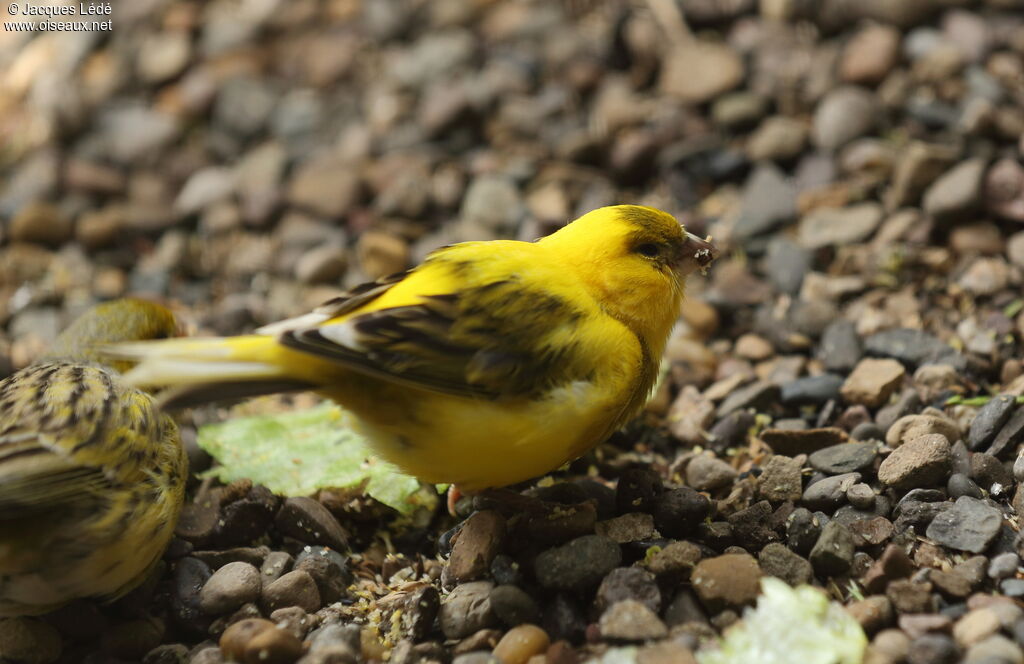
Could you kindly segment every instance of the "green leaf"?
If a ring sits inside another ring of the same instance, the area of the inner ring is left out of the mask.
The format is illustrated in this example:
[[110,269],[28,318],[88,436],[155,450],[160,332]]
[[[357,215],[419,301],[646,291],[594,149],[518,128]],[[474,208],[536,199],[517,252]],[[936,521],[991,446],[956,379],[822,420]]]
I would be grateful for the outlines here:
[[366,494],[408,516],[420,506],[433,509],[438,500],[434,487],[425,487],[416,479],[401,473],[393,466],[372,455],[363,436],[353,429],[354,417],[335,404],[326,402],[311,409],[280,414],[243,417],[199,428],[197,443],[221,464],[206,473],[226,482],[246,478],[266,486],[276,493],[291,496],[308,495],[322,488],[347,488],[366,483]]
[[1024,309],[1024,299],[1018,299],[1020,298],[1014,300],[1005,307],[1003,313],[1008,318],[1013,318]]

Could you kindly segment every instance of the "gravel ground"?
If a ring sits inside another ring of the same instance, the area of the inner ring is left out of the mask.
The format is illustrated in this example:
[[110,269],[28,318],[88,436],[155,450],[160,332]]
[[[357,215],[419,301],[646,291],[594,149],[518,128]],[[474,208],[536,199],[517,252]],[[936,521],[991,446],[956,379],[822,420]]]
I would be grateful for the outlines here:
[[[346,491],[283,499],[252,483],[197,485],[166,558],[149,583],[109,607],[81,601],[41,621],[0,620],[0,650],[23,662],[292,663],[418,662],[572,664],[617,644],[640,644],[639,663],[686,662],[755,601],[761,575],[818,585],[847,606],[871,639],[866,663],[1024,663],[1024,585],[1018,515],[1024,507],[1023,410],[1012,397],[1024,394],[1022,270],[1024,266],[1024,20],[1017,0],[822,0],[498,1],[478,0],[121,1],[113,4],[112,32],[0,35],[0,377],[30,362],[74,315],[98,299],[133,293],[172,301],[198,333],[234,334],[307,309],[350,285],[412,265],[433,248],[455,240],[539,236],[583,211],[614,202],[643,202],[672,211],[697,234],[712,233],[725,252],[706,280],[693,278],[683,319],[669,346],[670,372],[642,418],[550,481],[462,501],[460,520],[438,513],[428,525],[400,524],[388,509]],[[189,439],[195,469],[210,464]],[[978,406],[970,398],[1004,394]]]

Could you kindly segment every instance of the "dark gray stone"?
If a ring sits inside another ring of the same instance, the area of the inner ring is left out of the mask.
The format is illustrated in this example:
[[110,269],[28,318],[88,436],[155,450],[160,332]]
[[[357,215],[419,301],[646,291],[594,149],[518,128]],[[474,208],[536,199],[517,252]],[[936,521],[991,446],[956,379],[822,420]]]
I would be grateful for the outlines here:
[[1002,522],[1002,515],[999,509],[991,506],[982,500],[964,496],[957,499],[953,507],[935,516],[926,530],[927,537],[942,545],[958,550],[981,554],[998,535]]
[[859,471],[870,467],[874,461],[877,451],[877,444],[870,442],[861,442],[857,443],[845,443],[824,448],[811,454],[808,460],[812,467],[822,472],[834,475]]

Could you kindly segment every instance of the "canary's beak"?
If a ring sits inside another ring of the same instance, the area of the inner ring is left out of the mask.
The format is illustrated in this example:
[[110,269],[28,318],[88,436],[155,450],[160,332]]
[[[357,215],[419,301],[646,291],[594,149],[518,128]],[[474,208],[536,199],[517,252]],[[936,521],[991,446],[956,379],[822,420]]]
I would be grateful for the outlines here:
[[699,270],[705,274],[707,267],[718,257],[719,251],[711,242],[710,235],[705,240],[687,232],[680,250],[676,265],[676,271],[683,275]]

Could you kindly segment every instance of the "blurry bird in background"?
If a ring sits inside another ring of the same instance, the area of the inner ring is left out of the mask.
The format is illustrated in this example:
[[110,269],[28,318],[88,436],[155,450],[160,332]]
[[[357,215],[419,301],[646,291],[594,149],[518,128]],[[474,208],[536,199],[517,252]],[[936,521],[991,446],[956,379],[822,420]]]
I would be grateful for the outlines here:
[[313,389],[356,414],[375,451],[407,473],[429,482],[454,484],[466,492],[504,486],[544,474],[579,456],[619,428],[642,408],[651,393],[662,352],[682,306],[686,274],[707,267],[716,255],[712,244],[688,233],[672,215],[649,207],[626,205],[596,209],[537,242],[493,241],[460,243],[436,251],[414,270],[359,287],[304,316],[274,324],[246,336],[121,344],[111,348],[117,357],[140,362],[125,378],[131,385],[169,388],[159,396],[167,406],[184,406],[216,399],[300,389]]
[[162,554],[173,533],[183,500],[188,461],[172,418],[160,413],[150,396],[125,384],[113,367],[99,364],[98,348],[111,342],[164,338],[176,333],[175,317],[162,306],[142,300],[122,299],[93,307],[63,332],[43,359],[0,382],[0,616],[31,615],[48,612],[75,598],[115,599],[141,583]]

